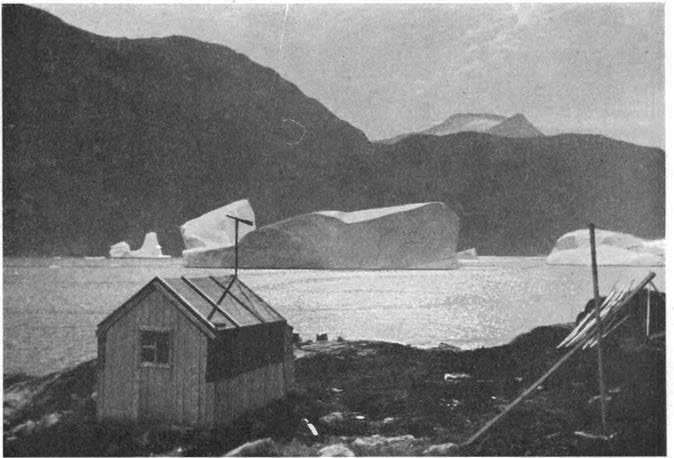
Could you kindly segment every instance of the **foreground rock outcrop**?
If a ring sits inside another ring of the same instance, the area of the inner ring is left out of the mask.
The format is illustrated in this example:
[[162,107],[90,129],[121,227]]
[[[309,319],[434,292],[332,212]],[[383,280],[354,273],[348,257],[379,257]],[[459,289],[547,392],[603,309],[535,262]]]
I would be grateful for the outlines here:
[[[629,234],[603,230],[595,230],[595,236],[598,265],[665,266],[665,255],[666,245],[664,239],[656,240],[645,240]],[[590,238],[588,229],[581,229],[563,235],[557,241],[552,251],[546,259],[546,263],[551,264],[574,265],[591,265],[591,259]]]
[[[212,433],[174,428],[156,428],[146,424],[97,423],[94,413],[96,361],[42,377],[5,378],[4,456],[221,456],[230,450],[230,455],[281,456],[411,456],[434,455],[487,456],[582,456],[603,454],[613,456],[649,456],[666,454],[666,360],[664,339],[646,339],[639,319],[609,335],[605,342],[605,374],[610,398],[607,406],[610,428],[617,434],[599,450],[588,450],[574,432],[598,430],[601,423],[596,402],[589,402],[597,395],[596,354],[592,350],[577,353],[478,442],[468,447],[457,447],[544,373],[567,351],[555,348],[571,331],[572,325],[539,327],[503,346],[462,351],[443,348],[421,349],[392,343],[360,341],[332,341],[312,343],[296,349],[296,390],[282,399],[240,418],[233,427]],[[469,376],[446,379],[447,372],[464,373]],[[317,434],[307,432],[307,420],[316,426]]]
[[[442,202],[430,202],[352,212],[325,211],[301,215],[259,228],[239,240],[239,266],[251,268],[369,269],[398,268],[455,268],[457,264],[455,252],[459,230],[459,217]],[[189,267],[232,267],[234,262],[234,247],[229,246],[201,251],[187,250],[184,254],[185,264]]]
[[126,242],[120,242],[115,244],[110,247],[109,256],[112,258],[160,258],[158,259],[170,258],[170,255],[164,255],[158,241],[157,234],[154,232],[150,232],[145,235],[143,244],[139,250],[131,250],[129,244]]

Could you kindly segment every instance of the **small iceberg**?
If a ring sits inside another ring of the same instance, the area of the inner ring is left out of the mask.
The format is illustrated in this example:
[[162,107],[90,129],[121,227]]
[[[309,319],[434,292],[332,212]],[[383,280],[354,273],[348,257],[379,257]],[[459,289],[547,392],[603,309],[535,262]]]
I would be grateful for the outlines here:
[[[665,266],[665,240],[645,240],[630,234],[603,230],[595,230],[595,236],[597,260],[598,265],[656,266]],[[546,264],[569,265],[591,265],[591,252],[588,228],[567,233],[558,239],[553,249],[546,259]]]
[[161,247],[158,242],[157,235],[155,232],[150,232],[145,235],[144,243],[139,250],[131,250],[129,244],[126,242],[120,242],[113,245],[110,248],[109,254],[111,258],[141,258],[164,259],[170,258],[170,256],[162,254]]
[[460,259],[473,259],[477,258],[477,253],[476,248],[469,248],[471,249],[464,250],[457,253],[457,258]]

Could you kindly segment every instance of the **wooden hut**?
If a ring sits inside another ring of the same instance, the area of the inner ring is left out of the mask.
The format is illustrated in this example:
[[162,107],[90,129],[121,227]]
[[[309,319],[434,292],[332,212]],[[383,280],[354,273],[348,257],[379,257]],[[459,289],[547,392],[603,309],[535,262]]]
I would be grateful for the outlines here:
[[283,396],[292,386],[293,376],[292,329],[283,317],[235,276],[163,279],[156,277],[101,322],[97,327],[99,377],[98,382],[97,419],[126,419],[176,425],[207,427],[226,426],[243,413]]

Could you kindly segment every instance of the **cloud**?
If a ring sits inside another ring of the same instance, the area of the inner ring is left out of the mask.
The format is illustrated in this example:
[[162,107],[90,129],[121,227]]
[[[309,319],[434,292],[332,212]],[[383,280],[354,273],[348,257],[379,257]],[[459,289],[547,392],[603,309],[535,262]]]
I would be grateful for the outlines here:
[[453,71],[455,75],[464,75],[472,72],[480,74],[485,73],[490,64],[501,61],[510,54],[522,51],[527,42],[521,37],[526,32],[544,28],[546,22],[575,5],[569,5],[531,4],[519,3],[517,4],[499,6],[492,15],[483,15],[476,27],[467,31],[464,35],[464,43],[465,49],[462,57],[454,61]]

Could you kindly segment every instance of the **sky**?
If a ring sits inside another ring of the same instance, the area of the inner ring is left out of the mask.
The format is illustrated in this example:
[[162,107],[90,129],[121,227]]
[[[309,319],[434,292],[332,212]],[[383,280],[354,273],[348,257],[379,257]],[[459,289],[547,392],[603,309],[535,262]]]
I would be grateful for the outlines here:
[[105,36],[134,38],[182,35],[225,45],[274,70],[374,140],[426,129],[459,112],[491,113],[509,116],[520,112],[547,135],[566,132],[599,134],[643,145],[665,148],[664,3],[379,4],[276,4],[207,5],[185,4],[34,4],[75,26]]

